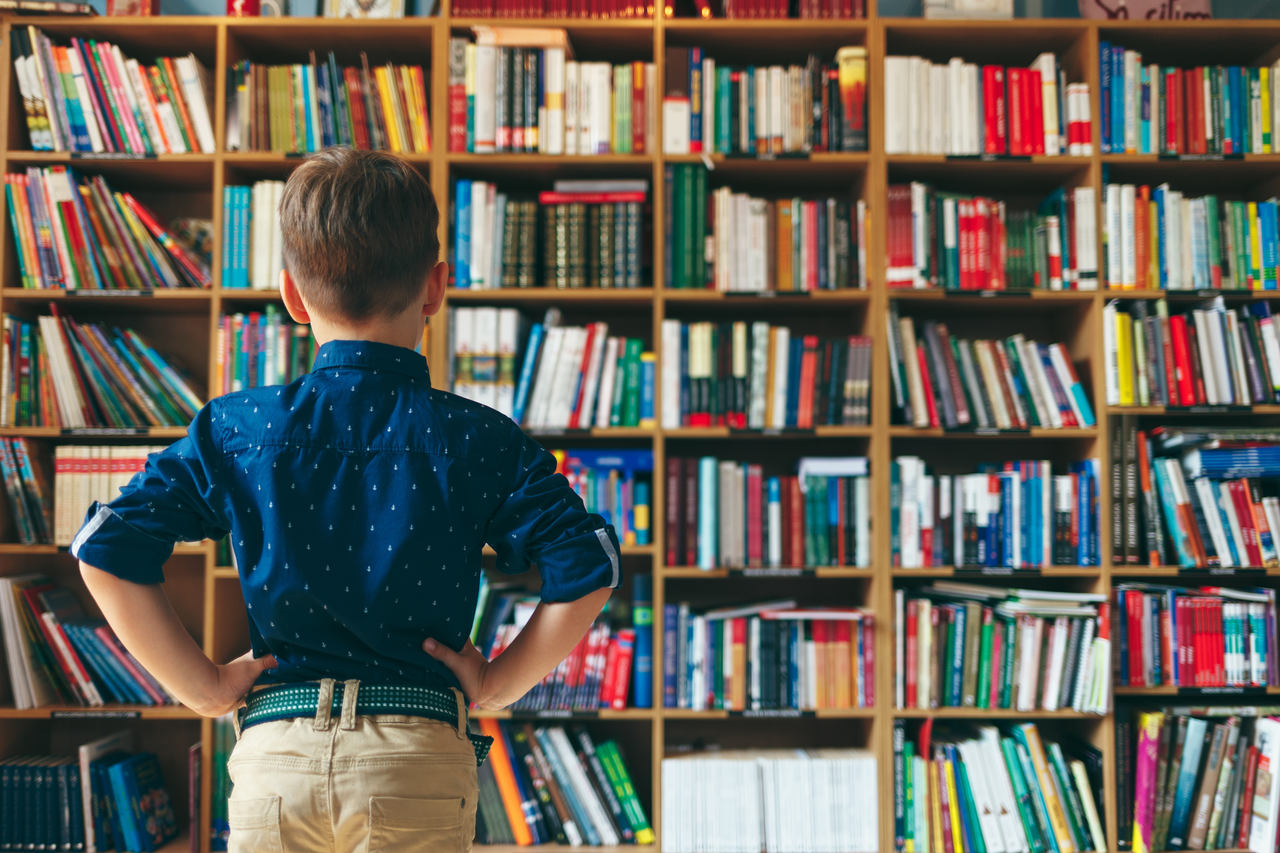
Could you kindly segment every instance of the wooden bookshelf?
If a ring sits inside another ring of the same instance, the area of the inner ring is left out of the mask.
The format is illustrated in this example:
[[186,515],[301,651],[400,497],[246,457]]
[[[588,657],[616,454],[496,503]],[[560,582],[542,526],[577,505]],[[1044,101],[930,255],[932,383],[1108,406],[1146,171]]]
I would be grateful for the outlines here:
[[[1194,187],[1223,183],[1252,197],[1280,187],[1280,153],[1219,162],[1096,153],[1091,156],[994,160],[885,154],[883,57],[902,53],[1026,65],[1042,49],[1059,52],[1073,79],[1090,83],[1095,139],[1099,116],[1098,42],[1106,39],[1179,64],[1270,61],[1280,52],[1280,22],[931,21],[875,17],[853,21],[782,21],[663,19],[599,20],[500,20],[453,17],[445,0],[439,17],[362,22],[315,19],[185,17],[125,18],[9,18],[0,23],[5,40],[11,27],[33,25],[56,35],[107,38],[138,57],[193,52],[213,71],[216,153],[139,158],[98,158],[27,151],[26,128],[10,62],[0,74],[4,172],[57,163],[106,177],[164,214],[202,215],[214,221],[214,283],[212,289],[129,296],[21,290],[9,223],[0,226],[0,310],[30,316],[52,302],[77,317],[134,323],[197,377],[200,393],[212,384],[216,322],[221,313],[279,302],[279,293],[223,289],[220,274],[223,186],[288,175],[301,159],[276,152],[226,152],[226,69],[240,59],[299,61],[308,51],[369,52],[371,61],[408,61],[428,67],[432,152],[408,157],[436,187],[446,252],[451,180],[458,176],[546,184],[556,177],[621,176],[648,178],[655,217],[663,211],[665,165],[706,161],[713,185],[748,180],[753,187],[842,186],[869,202],[868,290],[749,298],[667,289],[658,263],[649,286],[638,290],[453,290],[446,302],[539,308],[561,304],[594,317],[646,323],[651,347],[666,317],[767,317],[780,321],[819,314],[848,318],[849,329],[873,337],[871,425],[821,428],[805,432],[714,429],[551,431],[538,436],[550,448],[615,441],[654,449],[653,546],[624,548],[624,572],[653,572],[655,699],[661,701],[662,609],[667,598],[791,594],[871,607],[876,618],[875,708],[761,716],[655,708],[584,715],[622,739],[647,812],[661,838],[660,762],[668,748],[699,738],[739,746],[852,746],[870,748],[879,757],[878,813],[882,853],[894,850],[891,730],[896,720],[1032,720],[1091,740],[1104,754],[1104,808],[1108,847],[1117,850],[1115,719],[1071,713],[946,709],[930,712],[893,708],[893,591],[895,586],[950,576],[1002,585],[1025,582],[1107,592],[1116,578],[1176,578],[1177,568],[1113,565],[1109,537],[1102,536],[1100,567],[1052,567],[1036,573],[982,574],[942,567],[908,570],[891,566],[889,526],[882,513],[873,526],[873,568],[822,567],[773,573],[664,566],[663,519],[666,455],[701,451],[790,459],[803,454],[866,454],[871,460],[873,506],[889,507],[889,464],[895,453],[916,452],[933,463],[1040,456],[1064,462],[1108,455],[1111,415],[1232,418],[1280,415],[1280,406],[1193,410],[1106,407],[1101,323],[1107,292],[1034,293],[1027,297],[888,291],[884,286],[888,183],[919,179],[1005,193],[1027,186],[1088,185],[1102,198],[1104,168],[1117,180],[1172,180]],[[566,28],[580,54],[655,61],[661,78],[666,45],[702,45],[716,57],[802,60],[807,51],[860,43],[868,48],[870,151],[770,160],[661,154],[594,156],[482,155],[447,153],[447,51],[449,35],[495,23]],[[883,328],[890,298],[911,314],[955,314],[969,325],[994,332],[1028,328],[1064,342],[1078,363],[1100,421],[1095,429],[984,434],[918,430],[891,424],[888,353]],[[201,813],[209,815],[213,728],[184,709],[6,709],[0,696],[0,752],[57,749],[120,726],[134,728],[142,745],[159,752],[182,821],[187,803],[185,745],[202,739]],[[171,594],[187,627],[211,655],[226,660],[248,647],[236,573],[207,545],[180,548],[168,568]],[[63,549],[14,545],[7,505],[0,508],[0,572],[43,570],[73,584],[75,565]],[[0,433],[52,444],[62,441],[145,442],[175,439],[181,429],[144,430],[132,435],[17,427]],[[444,385],[448,344],[443,316],[431,328],[429,355],[436,384]],[[1125,701],[1169,702],[1189,693],[1159,688],[1118,690]],[[1201,300],[1204,294],[1133,291],[1116,294],[1127,299]],[[1109,465],[1103,464],[1100,504],[1103,531],[1110,516]],[[1269,584],[1279,570],[1228,580]],[[661,225],[653,228],[652,257],[663,257]],[[1226,293],[1227,300],[1270,298],[1271,293]],[[200,828],[199,850],[209,850],[207,825]],[[184,838],[164,850],[188,849]]]

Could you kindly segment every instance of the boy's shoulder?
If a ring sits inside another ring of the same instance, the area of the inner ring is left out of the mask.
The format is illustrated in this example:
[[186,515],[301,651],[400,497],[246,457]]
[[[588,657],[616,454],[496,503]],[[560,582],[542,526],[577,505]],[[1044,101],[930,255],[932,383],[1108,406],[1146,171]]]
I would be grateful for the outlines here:
[[432,404],[447,420],[458,420],[461,426],[475,426],[483,430],[494,430],[502,436],[520,432],[520,427],[508,416],[488,406],[445,390],[432,388],[428,393]]

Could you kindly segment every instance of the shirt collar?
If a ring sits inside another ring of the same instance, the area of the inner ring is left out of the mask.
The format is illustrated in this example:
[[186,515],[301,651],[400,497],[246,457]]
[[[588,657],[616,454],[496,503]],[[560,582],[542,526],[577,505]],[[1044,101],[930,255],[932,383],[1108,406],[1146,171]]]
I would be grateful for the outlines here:
[[383,370],[404,375],[416,380],[430,381],[427,362],[424,356],[414,350],[384,343],[355,340],[335,340],[324,344],[318,349],[312,370],[346,367],[376,371]]

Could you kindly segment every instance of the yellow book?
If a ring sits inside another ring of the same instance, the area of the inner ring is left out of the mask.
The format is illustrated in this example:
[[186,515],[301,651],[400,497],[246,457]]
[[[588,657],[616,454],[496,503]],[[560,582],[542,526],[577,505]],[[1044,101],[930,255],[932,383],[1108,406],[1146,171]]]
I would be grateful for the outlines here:
[[396,119],[396,111],[392,103],[393,91],[391,87],[394,83],[389,77],[385,67],[380,66],[373,68],[376,86],[388,136],[388,143],[393,153],[403,153],[404,149]]
[[1247,205],[1247,223],[1249,230],[1249,267],[1250,285],[1254,290],[1263,288],[1259,220],[1257,203],[1251,200]]
[[1039,784],[1048,814],[1051,827],[1057,841],[1058,853],[1075,853],[1076,849],[1063,804],[1058,798],[1056,783],[1051,773],[1043,746],[1035,724],[1027,723],[1015,727],[1015,735],[1024,745],[1029,756]]
[[1116,328],[1115,333],[1116,347],[1117,351],[1116,356],[1118,368],[1119,400],[1120,405],[1134,405],[1134,399],[1132,332],[1132,322],[1128,314],[1117,311],[1115,315]]
[[768,351],[766,379],[764,425],[768,427],[773,425],[773,404],[775,384],[777,380],[775,373],[775,356],[777,349],[777,327],[770,326],[768,336]]
[[963,842],[963,835],[959,805],[959,799],[957,787],[955,783],[955,775],[953,761],[945,760],[942,764],[947,792],[954,853],[962,853],[965,849]]
[[1262,66],[1259,70],[1261,97],[1262,153],[1272,153],[1273,148],[1272,139],[1271,114],[1270,69],[1266,66]]

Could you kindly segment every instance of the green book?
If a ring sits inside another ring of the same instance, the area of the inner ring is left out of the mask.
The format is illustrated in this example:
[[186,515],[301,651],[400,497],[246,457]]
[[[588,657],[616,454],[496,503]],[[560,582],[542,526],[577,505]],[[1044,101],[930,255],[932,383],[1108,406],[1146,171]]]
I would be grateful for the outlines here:
[[706,214],[708,187],[707,170],[699,165],[693,165],[693,197],[692,201],[693,219],[693,244],[690,248],[693,262],[692,278],[689,286],[700,289],[706,287],[707,273],[705,251],[707,220]]
[[817,477],[809,476],[805,478],[804,503],[804,561],[807,566],[816,566],[821,565],[818,558],[818,552],[816,526],[816,507]]
[[630,427],[638,426],[640,418],[641,378],[641,365],[640,356],[644,343],[638,338],[628,338],[626,344],[624,365],[626,369],[625,378],[625,390],[621,414],[621,426]]
[[[1203,202],[1205,210],[1208,248],[1208,262],[1210,266],[1210,287],[1222,287],[1222,278],[1221,274],[1225,264],[1223,263],[1219,221],[1219,202],[1215,195],[1205,195]],[[1219,273],[1215,280],[1213,269],[1216,265]]]
[[1011,737],[1003,737],[1000,743],[1001,749],[1017,803],[1018,814],[1033,853],[1043,853],[1047,850],[1052,850],[1056,853],[1056,843],[1052,839],[1052,834],[1045,831],[1039,821],[1034,804],[1034,797],[1029,787],[1017,754],[1016,744]]
[[961,818],[970,826],[970,840],[973,844],[973,848],[966,853],[986,853],[986,846],[982,831],[976,803],[966,767],[964,761],[960,759],[958,751],[952,750],[954,758],[953,765],[960,797],[960,807],[966,814]]
[[1082,851],[1090,849],[1093,845],[1082,803],[1059,744],[1055,742],[1047,742],[1046,747],[1049,767],[1058,788],[1059,800],[1067,817],[1070,830],[1077,850]]
[[914,755],[914,742],[907,740],[903,748],[904,815],[904,851],[914,851],[914,832],[915,798],[913,773]]
[[654,843],[654,833],[637,796],[617,743],[612,739],[597,746],[597,752],[602,761],[634,832],[636,845],[645,845]]
[[[1024,369],[1018,347],[1014,345],[1011,337],[1000,342],[1005,350],[1011,369],[1016,376],[1020,376],[1024,387],[1031,388],[1028,372]],[[1035,427],[1041,426],[1035,405],[1028,404],[1026,408],[1029,425]]]
[[611,402],[609,422],[610,426],[622,426],[623,403],[625,395],[627,361],[626,352],[629,341],[625,338],[619,350],[616,379],[613,388],[613,398]]
[[984,614],[980,635],[980,650],[977,685],[976,706],[980,708],[990,708],[991,679],[992,675],[991,668],[992,644],[994,628],[994,617],[989,621]]
[[1012,707],[1012,691],[1014,672],[1014,652],[1017,631],[1015,619],[1003,619],[1000,624],[1000,629],[1003,633],[1002,648],[1002,669],[999,696],[999,707],[1004,708]]
[[674,286],[678,288],[694,287],[695,266],[693,249],[695,222],[695,212],[699,207],[695,202],[695,182],[694,173],[695,167],[691,164],[677,165],[677,211],[674,248],[678,252],[674,256],[674,276],[676,280]]

